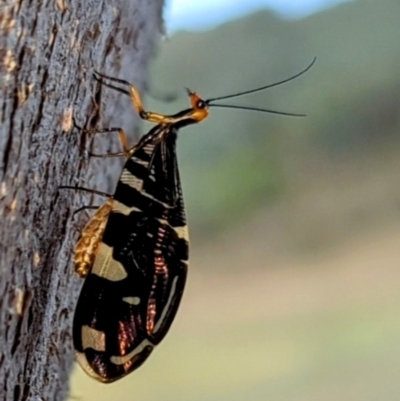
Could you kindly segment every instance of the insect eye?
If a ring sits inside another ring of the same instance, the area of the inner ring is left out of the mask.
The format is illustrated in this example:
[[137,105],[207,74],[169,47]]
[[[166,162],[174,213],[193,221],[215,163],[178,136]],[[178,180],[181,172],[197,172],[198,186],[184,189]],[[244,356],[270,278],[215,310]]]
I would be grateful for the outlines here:
[[196,104],[196,107],[199,109],[204,109],[206,105],[204,101],[202,100],[198,100]]

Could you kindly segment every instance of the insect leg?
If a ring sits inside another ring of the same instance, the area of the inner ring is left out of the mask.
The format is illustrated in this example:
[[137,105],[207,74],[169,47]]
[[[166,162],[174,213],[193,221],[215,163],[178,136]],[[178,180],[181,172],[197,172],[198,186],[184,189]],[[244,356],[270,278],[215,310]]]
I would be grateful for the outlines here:
[[124,156],[126,157],[130,154],[128,153],[122,152],[112,153],[100,154],[96,154],[89,152],[89,156],[92,157],[100,158],[115,157],[119,157]]
[[102,157],[125,156],[129,156],[129,151],[127,137],[125,131],[121,128],[117,127],[105,128],[101,128],[85,129],[81,127],[76,124],[74,119],[74,127],[90,135],[102,133],[106,133],[117,132],[119,136],[119,140],[123,151],[116,153],[110,153],[106,155],[94,154],[89,152],[90,157]]
[[[86,192],[97,195],[106,197],[112,200],[114,196],[110,194],[105,192],[99,191],[93,189],[77,186],[61,186],[57,189],[67,189],[78,190]],[[102,206],[96,205],[85,205],[75,210],[73,213],[74,216],[84,210],[91,209],[91,210],[98,209]]]
[[86,205],[84,206],[83,206],[75,210],[73,213],[74,216],[82,211],[87,210],[92,210],[97,209],[101,206],[99,205]]
[[87,133],[92,134],[104,133],[117,132],[119,135],[119,140],[124,154],[128,154],[128,150],[127,137],[125,131],[121,128],[114,127],[110,128],[97,128],[90,130],[86,130]]
[[[140,117],[145,120],[159,124],[171,124],[177,121],[175,117],[169,116],[153,112],[149,112],[144,110],[142,101],[139,93],[135,86],[134,86],[127,81],[108,76],[107,76],[96,71],[94,76],[97,81],[106,86],[123,93],[129,95],[133,105]],[[108,83],[104,81],[104,79],[127,86],[130,90],[123,89]]]
[[60,186],[59,185],[58,190],[63,189],[68,189],[77,190],[94,194],[105,197],[109,198],[113,198],[113,195],[108,193],[104,192],[89,188],[78,186]]

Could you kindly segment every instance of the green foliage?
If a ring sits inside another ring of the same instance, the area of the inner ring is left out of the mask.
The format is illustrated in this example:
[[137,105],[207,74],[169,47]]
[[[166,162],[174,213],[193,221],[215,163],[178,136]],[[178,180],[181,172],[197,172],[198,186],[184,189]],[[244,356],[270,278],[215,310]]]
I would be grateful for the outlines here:
[[[183,88],[187,86],[205,98],[224,95],[274,82],[292,75],[306,66],[314,56],[319,57],[316,66],[305,76],[294,82],[264,93],[232,100],[235,104],[250,105],[309,114],[305,120],[239,111],[212,109],[208,120],[197,127],[181,133],[180,147],[179,154],[191,224],[193,228],[223,227],[244,216],[257,206],[261,207],[284,189],[282,169],[275,167],[285,164],[288,158],[295,158],[306,163],[311,151],[324,149],[328,154],[345,152],[349,157],[384,140],[390,141],[398,128],[399,114],[397,110],[400,79],[398,74],[400,33],[398,26],[400,3],[396,0],[361,0],[348,3],[299,21],[284,21],[265,10],[237,21],[225,24],[211,31],[197,33],[179,32],[166,42],[152,70],[152,85],[159,91],[169,92],[176,90],[183,94],[178,101],[168,107],[172,112],[186,107]],[[165,110],[166,105],[158,104],[156,109]],[[265,154],[260,158],[260,148]]]
[[[215,160],[212,165],[208,165],[206,168],[186,166],[184,177],[189,177],[186,181],[184,189],[188,206],[188,212],[190,220],[196,223],[196,228],[205,235],[229,225],[231,221],[235,222],[243,218],[243,210],[247,210],[253,206],[266,205],[280,192],[278,175],[272,165],[271,159],[266,157],[258,157],[254,148],[249,146],[243,146],[223,157]],[[193,181],[191,177],[197,177]],[[197,198],[201,196],[201,202]]]

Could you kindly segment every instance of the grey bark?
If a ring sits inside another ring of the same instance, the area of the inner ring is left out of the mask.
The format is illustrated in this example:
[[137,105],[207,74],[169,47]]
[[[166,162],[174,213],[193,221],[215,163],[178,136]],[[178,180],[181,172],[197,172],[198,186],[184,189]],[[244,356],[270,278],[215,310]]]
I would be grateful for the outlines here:
[[[136,84],[141,90],[145,86],[147,66],[162,27],[162,0],[115,0],[111,1],[49,0],[2,0],[0,4],[0,278],[0,399],[10,401],[35,400],[56,401],[65,399],[68,391],[68,378],[73,360],[71,333],[73,312],[81,282],[73,272],[71,259],[78,234],[74,226],[82,227],[83,218],[74,219],[72,213],[87,198],[70,191],[57,191],[60,185],[84,185],[104,190],[112,189],[119,172],[116,163],[112,168],[108,160],[92,163],[87,152],[93,141],[73,127],[73,116],[78,124],[90,127],[101,125],[121,126],[133,134],[138,120],[130,108],[129,99],[112,97],[111,91],[103,88],[92,78],[93,69],[124,78]],[[103,133],[94,139],[96,151],[116,148],[117,139]]]

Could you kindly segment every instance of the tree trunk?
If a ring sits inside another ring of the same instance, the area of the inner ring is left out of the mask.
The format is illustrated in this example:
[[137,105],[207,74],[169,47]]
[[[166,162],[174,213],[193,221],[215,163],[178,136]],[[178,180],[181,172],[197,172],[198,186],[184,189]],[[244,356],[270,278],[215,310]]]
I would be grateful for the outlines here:
[[[91,140],[74,127],[73,118],[81,126],[121,126],[128,132],[134,132],[137,120],[127,98],[118,94],[118,101],[111,100],[112,91],[101,87],[92,77],[94,68],[109,75],[123,77],[143,89],[146,77],[147,66],[162,27],[162,0],[116,0],[112,1],[46,0],[0,0],[0,305],[0,399],[9,401],[32,400],[56,401],[65,399],[68,391],[68,377],[73,361],[71,330],[73,312],[81,282],[73,272],[71,260],[78,234],[74,227],[83,225],[83,217],[73,216],[73,210],[83,205],[83,198],[73,191],[57,190],[60,185],[83,185],[107,191],[114,187],[118,169],[106,160],[89,164],[88,150]],[[107,151],[106,143],[119,143],[111,134],[102,134],[95,138],[95,151]],[[103,102],[103,110],[99,106],[103,93],[107,95]]]

